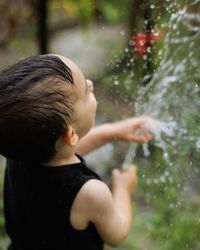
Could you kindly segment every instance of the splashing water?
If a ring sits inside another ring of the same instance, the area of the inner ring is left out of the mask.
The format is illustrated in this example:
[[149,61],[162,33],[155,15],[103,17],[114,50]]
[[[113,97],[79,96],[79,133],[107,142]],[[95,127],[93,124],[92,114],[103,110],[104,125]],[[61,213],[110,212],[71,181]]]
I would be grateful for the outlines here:
[[[195,148],[195,152],[199,153],[200,118],[199,114],[200,110],[200,73],[199,69],[200,51],[199,45],[200,43],[200,12],[196,11],[197,7],[194,5],[200,1],[198,1],[173,14],[169,23],[169,32],[167,33],[164,41],[165,45],[165,55],[158,70],[154,75],[152,80],[147,87],[142,89],[139,95],[140,97],[136,106],[138,115],[144,113],[158,120],[146,125],[155,136],[156,141],[155,145],[162,147],[164,151],[167,150],[168,146],[183,148],[187,155],[191,148]],[[156,127],[160,127],[159,133],[154,127],[156,123]],[[177,150],[178,155],[181,151],[181,149]]]
[[148,131],[154,135],[154,137],[155,141],[159,143],[161,142],[161,138],[162,134],[163,134],[169,137],[173,137],[177,128],[177,126],[176,122],[163,122],[155,119],[149,118],[147,122],[142,126],[142,128]]
[[[155,119],[146,125],[148,130],[153,133],[155,138],[154,143],[155,146],[163,149],[163,156],[166,155],[170,157],[164,157],[165,161],[173,155],[185,157],[186,161],[190,158],[191,150],[195,156],[200,153],[199,139],[200,135],[200,84],[200,72],[199,68],[200,54],[200,20],[199,1],[194,1],[193,3],[172,14],[168,24],[164,26],[168,29],[164,39],[164,55],[159,67],[155,73],[150,83],[145,87],[140,90],[139,97],[136,106],[136,115],[146,114]],[[143,148],[144,156],[149,156],[150,152],[147,145],[144,143]],[[169,166],[172,160],[169,160]],[[155,127],[160,128],[158,131]]]
[[[166,156],[166,152],[164,151],[167,147],[167,142],[163,139],[163,135],[166,138],[173,138],[175,135],[178,128],[178,126],[176,122],[164,122],[148,117],[150,118],[147,118],[145,123],[140,127],[142,128],[138,130],[138,134],[139,133],[143,132],[141,130],[149,131],[152,134],[154,138],[154,145],[163,149],[164,153],[164,156]],[[136,153],[138,145],[132,143],[130,145],[123,164],[123,167],[129,166],[133,161],[136,156],[137,152]],[[147,143],[143,143],[143,148],[144,156],[149,156],[150,154]]]
[[[154,145],[163,149],[164,153],[167,146],[167,138],[168,140],[171,138],[173,139],[178,129],[178,124],[174,121],[169,122],[165,122],[150,118],[149,120],[148,118],[148,122],[143,125],[142,128],[148,131],[153,135],[154,139]],[[148,145],[146,142],[143,146],[144,156],[149,156],[150,154],[149,150],[148,149]],[[163,138],[164,136],[165,140]]]
[[[148,249],[179,250],[184,250],[188,249],[195,250],[200,249],[199,241],[200,229],[200,194],[200,101],[200,23],[200,1],[196,1],[172,15],[168,25],[168,29],[164,41],[164,57],[157,71],[154,75],[149,85],[141,90],[136,107],[136,115],[145,114],[154,118],[147,121],[143,128],[151,132],[156,139],[148,145],[144,144],[142,148],[135,144],[130,146],[125,158],[125,162],[133,161],[139,166],[140,182],[139,188],[141,197],[147,209],[150,207],[153,214],[149,221],[145,221],[146,227],[149,228],[147,234],[151,235],[154,241],[158,242],[158,248],[154,244]],[[140,221],[144,222],[144,216]]]

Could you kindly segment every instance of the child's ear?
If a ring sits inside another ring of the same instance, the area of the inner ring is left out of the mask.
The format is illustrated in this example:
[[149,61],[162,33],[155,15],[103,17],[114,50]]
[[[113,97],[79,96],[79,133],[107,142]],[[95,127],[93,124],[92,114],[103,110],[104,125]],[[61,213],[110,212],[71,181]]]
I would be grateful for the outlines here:
[[68,129],[64,134],[64,139],[69,146],[76,146],[77,142],[78,144],[79,138],[77,134],[75,129],[71,126],[70,125]]

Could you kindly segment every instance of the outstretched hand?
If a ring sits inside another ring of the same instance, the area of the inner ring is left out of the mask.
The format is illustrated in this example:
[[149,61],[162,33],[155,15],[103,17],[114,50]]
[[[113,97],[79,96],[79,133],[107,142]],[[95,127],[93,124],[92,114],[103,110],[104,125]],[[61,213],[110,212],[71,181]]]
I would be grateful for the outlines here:
[[142,116],[140,117],[127,119],[116,122],[111,125],[112,126],[111,130],[113,134],[115,139],[123,141],[132,142],[143,143],[148,142],[153,139],[153,137],[145,127],[146,124],[150,118],[147,116]]
[[143,143],[148,142],[153,139],[153,137],[148,131],[148,123],[151,119],[150,117],[146,116],[142,116],[140,117],[127,119],[112,123],[103,124],[93,128],[93,129],[80,140],[76,147],[76,153],[83,155],[84,155],[96,149],[109,142],[112,142],[113,140],[117,140],[129,142]]

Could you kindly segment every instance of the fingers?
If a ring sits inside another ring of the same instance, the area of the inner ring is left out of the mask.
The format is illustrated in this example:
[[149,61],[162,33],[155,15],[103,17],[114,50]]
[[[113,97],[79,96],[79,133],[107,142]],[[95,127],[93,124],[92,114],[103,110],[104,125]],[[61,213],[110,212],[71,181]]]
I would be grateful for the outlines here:
[[132,165],[128,166],[130,167],[118,169],[114,169],[112,173],[112,189],[113,187],[116,191],[118,188],[127,190],[130,194],[134,191],[137,185],[138,181],[137,173],[137,169],[136,166]]
[[120,174],[120,170],[116,168],[115,169],[114,168],[112,172],[113,176],[116,176]]
[[128,139],[131,143],[132,140],[132,142],[136,142],[143,143],[151,141],[153,138],[153,136],[149,133],[145,131],[144,130],[142,134],[130,134]]
[[127,171],[131,172],[135,174],[137,173],[137,166],[132,164],[126,167]]
[[147,116],[140,116],[142,117],[134,118],[133,118],[132,122],[133,122],[132,126],[133,132],[134,133],[130,135],[129,139],[138,142],[147,142],[153,139],[153,137],[147,129],[145,129],[144,125],[146,124],[149,119]]
[[120,169],[115,169],[112,171],[113,175],[117,176],[115,175],[121,175],[119,174],[127,172],[128,174],[128,172],[136,174],[137,172],[137,166],[132,164],[128,165],[124,167],[123,165]]

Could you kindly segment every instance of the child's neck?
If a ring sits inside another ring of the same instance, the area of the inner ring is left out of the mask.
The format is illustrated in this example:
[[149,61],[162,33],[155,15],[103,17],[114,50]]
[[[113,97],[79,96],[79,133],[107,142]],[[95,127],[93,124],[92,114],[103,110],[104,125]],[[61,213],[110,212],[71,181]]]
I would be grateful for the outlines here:
[[56,157],[49,161],[48,163],[44,164],[45,165],[49,167],[59,167],[59,166],[72,164],[79,163],[80,161],[80,159],[74,154],[71,155],[66,157]]

